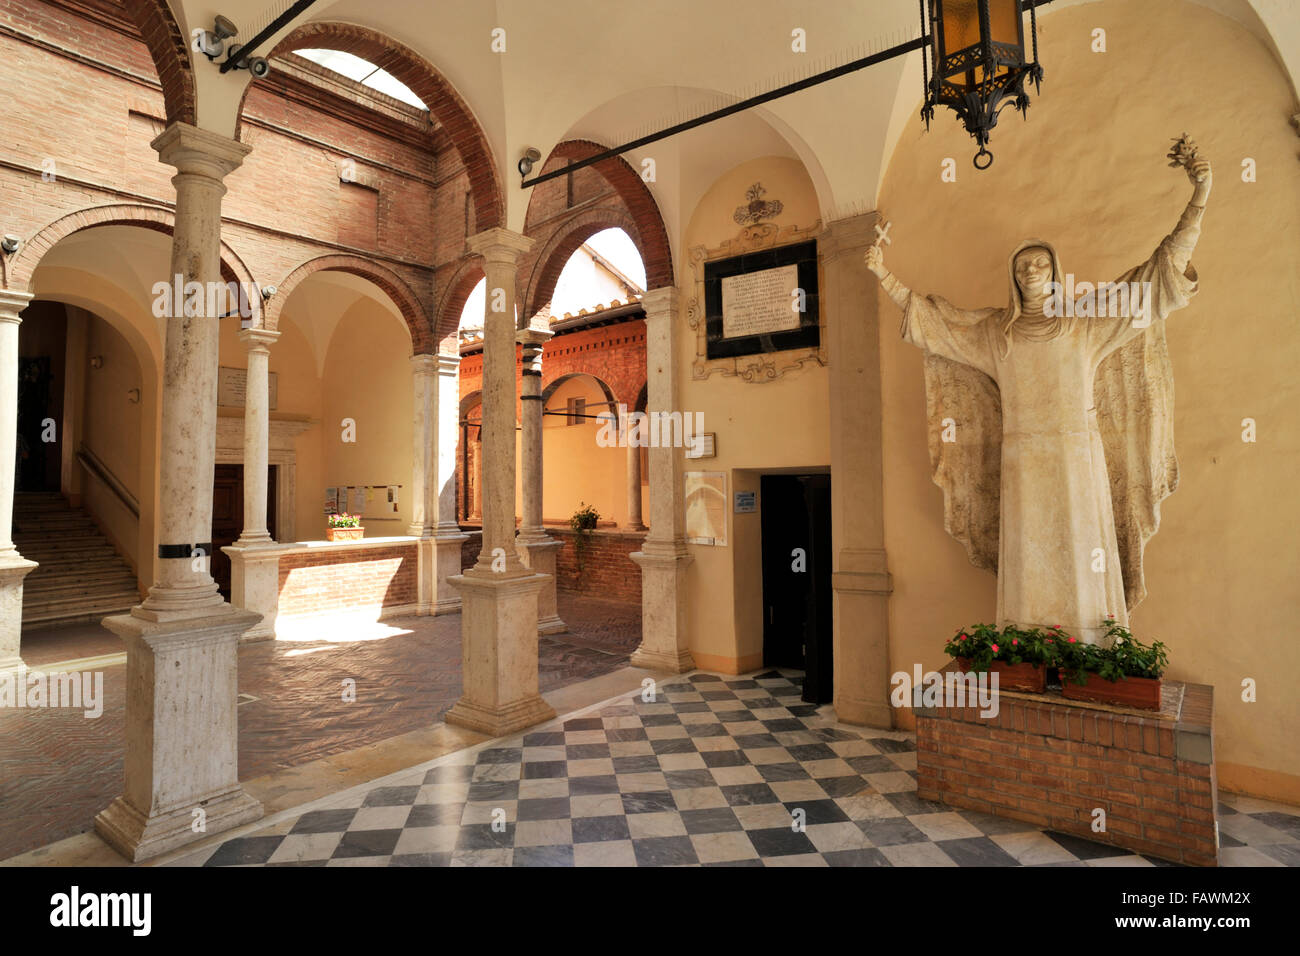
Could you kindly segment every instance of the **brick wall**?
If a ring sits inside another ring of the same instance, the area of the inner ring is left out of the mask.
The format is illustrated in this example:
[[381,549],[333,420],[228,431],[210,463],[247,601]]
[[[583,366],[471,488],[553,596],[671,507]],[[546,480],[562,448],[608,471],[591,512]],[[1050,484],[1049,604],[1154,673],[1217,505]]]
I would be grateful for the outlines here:
[[[548,526],[545,530],[549,536],[563,542],[563,546],[557,553],[557,589],[640,606],[641,600],[641,569],[627,556],[640,549],[645,537],[645,532],[630,533],[611,530],[595,530],[584,553],[584,569],[579,575],[575,547],[575,533],[568,529]],[[462,569],[468,569],[476,563],[481,549],[481,531],[468,531],[470,538],[462,544]]]
[[282,554],[279,560],[279,617],[289,617],[362,607],[397,607],[417,603],[417,546],[413,543],[382,547],[368,546]]
[[[269,77],[250,86],[239,137],[254,149],[226,180],[222,236],[260,284],[280,284],[301,263],[326,254],[349,254],[375,261],[398,274],[432,314],[434,268],[460,256],[463,244],[465,180],[454,157],[439,163],[449,144],[430,129],[428,116],[300,60],[282,61]],[[163,96],[147,49],[127,17],[104,6],[96,18],[78,15],[76,6],[30,0],[0,0],[0,53],[13,75],[24,77],[5,102],[6,117],[14,130],[0,175],[0,208],[6,209],[7,230],[29,239],[58,218],[87,208],[115,204],[174,204],[173,169],[161,163],[148,143],[165,128]],[[359,186],[342,183],[339,176],[345,162]],[[435,210],[455,207],[457,215],[437,216]],[[359,191],[367,193],[365,202],[351,201]]]
[[[1216,784],[1212,755],[1212,686],[1187,684],[1177,716],[1141,716],[1108,708],[1084,707],[1053,696],[1001,693],[997,717],[981,718],[979,708],[917,708],[918,796],[953,806],[995,814],[1188,865],[1217,865]],[[1105,809],[1105,832],[1093,832],[1094,808]],[[1166,681],[1166,696],[1175,686]]]

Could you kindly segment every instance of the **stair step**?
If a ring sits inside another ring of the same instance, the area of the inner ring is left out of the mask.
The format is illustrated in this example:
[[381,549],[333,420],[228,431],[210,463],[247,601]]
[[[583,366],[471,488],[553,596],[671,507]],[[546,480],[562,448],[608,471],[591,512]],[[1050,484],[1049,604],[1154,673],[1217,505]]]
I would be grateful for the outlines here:
[[125,613],[140,602],[135,573],[102,533],[94,519],[83,509],[71,507],[65,498],[57,492],[29,492],[15,495],[14,540],[19,552],[40,565],[24,580],[23,628],[41,628],[81,622],[96,622],[106,616]]
[[136,579],[130,575],[116,575],[111,578],[82,582],[57,583],[51,586],[24,587],[24,601],[38,602],[57,598],[83,596],[87,597],[136,590]]

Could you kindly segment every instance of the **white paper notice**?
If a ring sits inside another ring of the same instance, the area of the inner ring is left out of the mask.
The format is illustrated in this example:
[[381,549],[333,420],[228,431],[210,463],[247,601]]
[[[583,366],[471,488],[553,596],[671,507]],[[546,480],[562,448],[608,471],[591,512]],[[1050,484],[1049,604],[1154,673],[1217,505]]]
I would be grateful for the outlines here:
[[767,334],[798,329],[800,322],[800,313],[794,309],[795,300],[792,294],[798,286],[798,270],[796,264],[722,278],[723,338],[731,338]]

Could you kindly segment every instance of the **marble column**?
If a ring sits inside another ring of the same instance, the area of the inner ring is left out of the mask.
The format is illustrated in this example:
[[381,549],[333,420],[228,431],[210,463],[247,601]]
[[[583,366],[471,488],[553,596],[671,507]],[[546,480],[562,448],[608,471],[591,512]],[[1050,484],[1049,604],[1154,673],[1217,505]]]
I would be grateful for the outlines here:
[[20,314],[33,297],[30,293],[12,290],[0,290],[0,673],[24,670],[20,650],[24,577],[39,565],[20,555],[12,540],[12,522],[16,474],[18,391],[18,331],[21,321]]
[[267,527],[267,504],[269,457],[269,348],[279,337],[280,333],[262,328],[250,328],[239,331],[239,337],[248,352],[245,404],[243,485],[244,497],[244,526],[236,544],[244,547],[273,543]]
[[626,469],[628,518],[625,530],[636,531],[646,530],[642,520],[641,450],[637,442],[639,429],[633,428],[630,423],[624,428],[627,445],[627,460]]
[[[125,792],[95,819],[97,833],[133,862],[143,860],[261,817],[262,805],[242,791],[237,774],[237,641],[261,617],[235,608],[221,600],[209,571],[215,440],[219,316],[205,314],[207,294],[166,318],[160,463],[158,578],[145,601],[129,614],[106,618],[102,624],[120,636],[127,647]],[[172,123],[152,144],[163,162],[175,167],[176,209],[168,283],[220,283],[220,214],[225,176],[239,166],[250,147],[185,123]]]
[[829,415],[832,481],[834,707],[839,720],[883,728],[892,727],[894,712],[889,703],[888,600],[892,585],[886,558],[884,532],[881,396],[877,283],[862,263],[865,250],[875,239],[876,212],[831,222],[818,241],[824,279],[820,301],[825,310],[829,360]]
[[243,634],[241,644],[273,638],[278,604],[278,554],[265,554],[266,550],[277,546],[267,529],[267,500],[269,469],[269,348],[281,334],[264,328],[250,328],[239,331],[239,337],[247,352],[247,375],[245,393],[244,450],[243,467],[244,523],[239,540],[222,549],[231,560],[231,602],[233,606],[261,614],[261,621]]
[[520,395],[522,479],[522,520],[516,544],[521,558],[530,569],[551,576],[538,595],[538,631],[543,634],[567,632],[567,627],[558,615],[555,574],[557,555],[564,543],[546,536],[543,526],[543,437],[542,356],[545,344],[553,335],[552,331],[530,327],[518,332],[517,340],[522,346],[522,361]]
[[461,610],[461,598],[447,580],[461,572],[461,545],[469,537],[460,531],[455,512],[455,456],[458,432],[458,377],[459,357],[438,353],[412,356],[414,393],[414,439],[411,535],[418,538],[418,613],[437,615]]
[[483,260],[486,281],[482,402],[482,485],[483,543],[476,566],[449,580],[462,596],[463,695],[446,715],[446,722],[498,737],[551,718],[555,712],[538,693],[538,594],[548,575],[534,572],[522,562],[515,546],[516,443],[515,439],[516,379],[516,267],[518,259],[532,247],[534,240],[501,228],[493,228],[468,239],[469,250]]
[[[679,673],[694,669],[695,664],[689,650],[686,607],[686,570],[692,559],[686,550],[682,482],[683,448],[658,447],[649,449],[650,527],[641,549],[630,556],[642,569],[642,642],[630,659],[633,666]],[[666,287],[647,291],[642,297],[646,326],[647,358],[647,414],[679,410],[679,297],[676,288]]]

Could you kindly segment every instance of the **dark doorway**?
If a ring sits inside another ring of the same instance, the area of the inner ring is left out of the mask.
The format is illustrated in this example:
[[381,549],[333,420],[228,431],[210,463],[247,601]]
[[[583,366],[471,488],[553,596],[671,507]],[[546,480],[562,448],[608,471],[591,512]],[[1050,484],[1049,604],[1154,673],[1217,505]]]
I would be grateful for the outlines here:
[[829,702],[833,697],[830,475],[761,475],[760,502],[763,567],[764,635],[764,665],[803,669],[805,676],[803,700],[819,704]]
[[[211,527],[213,552],[211,559],[211,572],[221,594],[226,600],[230,600],[231,570],[230,559],[220,548],[232,544],[239,538],[243,528],[243,466],[238,464],[216,464],[214,474],[212,522]],[[270,466],[268,472],[267,526],[272,538],[276,536],[275,516],[277,466]]]

